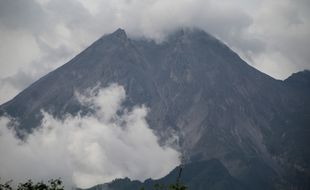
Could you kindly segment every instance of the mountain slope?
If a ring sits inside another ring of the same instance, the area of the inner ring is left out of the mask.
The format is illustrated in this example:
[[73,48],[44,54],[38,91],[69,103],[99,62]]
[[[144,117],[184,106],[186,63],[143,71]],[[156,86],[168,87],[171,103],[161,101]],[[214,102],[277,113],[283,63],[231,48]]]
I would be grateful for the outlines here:
[[214,158],[219,159],[228,169],[231,174],[241,180],[259,184],[264,180],[266,185],[262,189],[272,188],[273,178],[288,178],[296,172],[309,177],[309,168],[310,152],[306,145],[309,144],[310,108],[309,91],[301,91],[294,88],[286,81],[275,80],[253,68],[243,61],[239,56],[218,40],[203,31],[196,29],[183,29],[175,31],[163,42],[159,44],[146,40],[137,40],[128,38],[124,30],[120,29],[111,34],[104,36],[63,66],[45,76],[26,89],[13,99],[0,107],[0,114],[7,114],[19,120],[21,124],[20,128],[30,130],[39,125],[41,117],[39,110],[43,109],[60,118],[66,113],[76,114],[80,110],[87,114],[88,109],[80,105],[74,95],[76,91],[81,92],[98,84],[104,87],[111,83],[117,83],[124,86],[128,97],[125,105],[145,104],[151,109],[148,119],[150,125],[163,141],[171,134],[178,134],[182,148],[188,161],[192,162]]
[[[242,190],[246,188],[242,183],[231,176],[223,165],[217,160],[212,160],[199,162],[188,164],[184,166],[180,180],[182,184],[183,184],[190,189],[201,190],[206,190],[204,189],[213,190]],[[152,189],[155,184],[168,186],[170,184],[174,184],[179,173],[179,167],[177,167],[166,176],[160,179],[156,180],[149,179],[143,182],[136,181],[132,181],[128,178],[124,179],[118,179],[106,184],[100,185],[87,189],[88,190],[138,190],[143,187],[146,189]]]

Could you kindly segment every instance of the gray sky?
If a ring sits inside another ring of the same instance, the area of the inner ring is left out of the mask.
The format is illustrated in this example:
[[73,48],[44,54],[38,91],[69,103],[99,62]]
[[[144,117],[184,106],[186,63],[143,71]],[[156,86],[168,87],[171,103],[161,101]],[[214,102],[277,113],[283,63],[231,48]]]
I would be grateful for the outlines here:
[[4,103],[41,76],[63,64],[102,35],[113,31],[120,27],[125,29],[128,34],[133,37],[145,37],[160,40],[168,33],[177,27],[184,26],[188,27],[192,26],[201,28],[212,34],[227,44],[254,67],[278,79],[283,79],[287,77],[293,72],[310,68],[310,0],[234,0],[142,0],[0,0],[0,103]]

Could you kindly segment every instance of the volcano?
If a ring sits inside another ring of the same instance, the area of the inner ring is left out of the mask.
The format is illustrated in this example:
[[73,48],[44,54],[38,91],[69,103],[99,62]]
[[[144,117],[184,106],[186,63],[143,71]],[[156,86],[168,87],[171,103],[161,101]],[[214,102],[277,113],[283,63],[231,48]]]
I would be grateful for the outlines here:
[[0,115],[7,115],[18,120],[20,124],[18,129],[29,132],[40,125],[42,117],[40,110],[44,110],[58,118],[62,118],[66,113],[75,114],[81,112],[86,114],[89,110],[81,105],[74,95],[76,91],[83,91],[97,85],[105,87],[112,83],[123,85],[127,94],[125,106],[143,104],[151,109],[147,119],[150,126],[163,142],[172,134],[176,134],[179,138],[180,146],[186,161],[189,165],[209,160],[217,160],[228,171],[226,175],[230,175],[249,189],[279,189],[288,188],[292,185],[298,187],[309,188],[310,174],[310,150],[308,146],[310,142],[310,78],[309,71],[304,71],[294,74],[284,81],[275,79],[255,69],[244,61],[226,45],[201,29],[181,28],[168,35],[164,41],[159,43],[148,39],[130,39],[124,30],[118,29],[114,33],[103,36],[67,63],[41,78],[8,102],[0,106]]

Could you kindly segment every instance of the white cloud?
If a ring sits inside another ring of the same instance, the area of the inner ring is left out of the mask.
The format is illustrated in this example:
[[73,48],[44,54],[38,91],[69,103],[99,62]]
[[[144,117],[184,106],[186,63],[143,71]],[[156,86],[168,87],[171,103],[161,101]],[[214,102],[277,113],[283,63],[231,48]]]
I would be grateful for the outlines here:
[[[310,69],[310,40],[308,36],[310,35],[310,12],[309,14],[310,3],[306,1],[277,0],[275,1],[262,1],[260,5],[252,16],[253,18],[253,22],[248,29],[249,33],[253,36],[256,36],[265,46],[263,50],[259,52],[253,52],[251,57],[253,65],[272,76],[279,79],[284,79],[289,76],[292,72],[296,72],[305,69]],[[260,62],[262,57],[264,60],[268,60],[268,65],[266,61]]]
[[13,85],[9,84],[4,81],[0,81],[0,92],[2,93],[0,97],[0,102],[3,103],[8,101],[20,91],[16,89]]
[[40,56],[40,49],[35,39],[31,34],[16,30],[0,30],[1,41],[0,50],[1,65],[2,69],[0,69],[0,77],[7,77],[13,75],[16,71],[20,69],[25,71],[37,57]]
[[62,177],[67,187],[74,184],[80,187],[88,187],[122,177],[128,177],[135,179],[143,180],[150,177],[157,178],[162,177],[179,164],[179,153],[175,150],[167,146],[159,146],[157,138],[149,127],[146,121],[147,109],[143,106],[138,106],[134,107],[130,110],[125,109],[121,105],[125,98],[125,92],[122,86],[112,85],[103,89],[97,89],[89,91],[87,96],[83,95],[79,95],[80,100],[94,110],[94,114],[73,116],[68,115],[64,120],[59,120],[44,112],[44,117],[42,125],[32,133],[28,135],[24,142],[15,137],[15,131],[7,126],[10,121],[8,118],[0,118],[0,150],[1,154],[0,161],[0,176],[5,179],[13,179],[17,181],[22,181],[29,178],[38,180]]
[[276,51],[271,51],[267,54],[269,55],[263,54],[256,54],[252,55],[252,64],[259,70],[266,73],[274,73],[273,76],[274,78],[279,79],[283,78],[290,75],[292,70],[296,70],[296,66],[291,64],[290,60],[286,60],[288,59],[280,53]]
[[[180,26],[191,26],[200,27],[219,38],[235,50],[253,66],[276,78],[284,79],[291,73],[299,70],[310,69],[310,38],[310,16],[309,12],[310,4],[307,0],[294,1],[290,0],[276,0],[272,1],[262,0],[238,0],[234,1],[226,0],[217,1],[213,0],[115,0],[111,1],[107,0],[30,0],[26,1],[22,0],[2,0],[0,4],[0,25],[1,41],[6,43],[0,43],[0,66],[2,73],[13,76],[20,70],[30,74],[34,80],[67,61],[102,35],[113,31],[120,27],[124,28],[131,37],[145,36],[150,38],[161,39],[169,32]],[[274,57],[280,57],[286,62],[281,62]],[[261,63],[262,56],[267,61]],[[8,99],[13,97],[2,97],[1,99]],[[1,92],[0,97],[6,94]],[[23,90],[20,88],[15,91]]]

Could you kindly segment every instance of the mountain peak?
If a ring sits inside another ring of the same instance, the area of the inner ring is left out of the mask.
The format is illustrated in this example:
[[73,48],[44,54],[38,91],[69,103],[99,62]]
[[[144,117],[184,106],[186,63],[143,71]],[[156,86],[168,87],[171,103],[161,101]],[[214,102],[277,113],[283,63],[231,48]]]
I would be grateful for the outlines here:
[[128,44],[128,37],[124,29],[120,28],[119,28],[112,33],[107,34],[103,35],[100,39],[93,43],[97,45],[91,47],[99,47],[99,49],[102,49],[102,45],[106,44],[104,45],[107,47],[115,47],[119,45],[123,46],[124,44]]
[[116,31],[111,34],[111,35],[116,37],[120,39],[127,39],[127,35],[124,29],[120,28],[119,27]]
[[189,38],[195,38],[203,36],[203,37],[214,38],[209,34],[203,30],[195,27],[196,28],[187,27],[183,27],[176,30],[169,35],[169,38],[172,39]]

